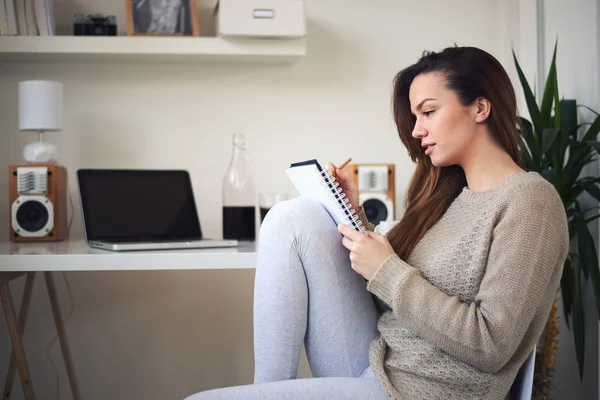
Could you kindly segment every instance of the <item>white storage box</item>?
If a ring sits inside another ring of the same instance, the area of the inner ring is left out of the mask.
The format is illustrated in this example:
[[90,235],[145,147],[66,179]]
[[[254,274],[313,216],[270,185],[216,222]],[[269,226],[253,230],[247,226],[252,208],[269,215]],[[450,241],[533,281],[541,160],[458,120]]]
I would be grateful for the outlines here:
[[286,38],[291,39],[304,37],[306,33],[306,23],[305,0],[219,0],[215,9],[215,20],[217,35],[227,37],[266,38]]

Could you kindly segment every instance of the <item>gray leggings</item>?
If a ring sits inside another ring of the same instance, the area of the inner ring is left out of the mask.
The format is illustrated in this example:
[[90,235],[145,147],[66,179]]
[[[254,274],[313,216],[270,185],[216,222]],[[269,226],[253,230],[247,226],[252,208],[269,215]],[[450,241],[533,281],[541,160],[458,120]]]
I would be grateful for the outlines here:
[[[369,367],[369,345],[377,334],[378,313],[371,295],[366,289],[365,280],[351,269],[347,250],[341,244],[341,237],[334,222],[321,205],[309,200],[299,198],[278,204],[270,210],[261,227],[254,297],[254,331],[255,373],[254,384],[206,391],[190,396],[185,400],[218,399],[345,399],[378,400],[386,397]],[[296,379],[303,341],[314,379]]]

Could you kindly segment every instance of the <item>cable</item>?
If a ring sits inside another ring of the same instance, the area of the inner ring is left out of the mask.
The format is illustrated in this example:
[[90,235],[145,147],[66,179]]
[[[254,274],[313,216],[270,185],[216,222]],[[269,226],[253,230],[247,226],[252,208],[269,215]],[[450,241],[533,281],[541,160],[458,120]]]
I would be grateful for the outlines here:
[[70,190],[69,189],[67,195],[69,202],[69,204],[71,209],[71,213],[68,224],[68,229],[67,233],[70,235],[72,223],[74,218],[74,207]]

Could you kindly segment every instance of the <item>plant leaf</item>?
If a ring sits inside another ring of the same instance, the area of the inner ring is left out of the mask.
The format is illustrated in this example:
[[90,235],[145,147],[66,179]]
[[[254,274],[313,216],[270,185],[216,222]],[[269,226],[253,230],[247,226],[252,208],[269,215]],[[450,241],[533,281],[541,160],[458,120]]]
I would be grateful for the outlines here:
[[539,152],[539,147],[537,142],[537,138],[534,136],[532,123],[525,118],[519,117],[517,121],[519,126],[519,130],[520,134],[525,141],[528,149],[531,155],[531,164],[528,166],[530,170],[538,172],[541,170],[541,155]]
[[560,104],[559,97],[558,84],[556,66],[556,41],[555,46],[552,64],[553,64],[554,68],[554,73],[552,78],[554,82],[554,95],[555,113],[554,128],[561,128],[561,121]]
[[519,145],[521,152],[521,156],[522,162],[526,169],[532,170],[532,161],[529,149],[522,136],[522,135],[518,134],[517,137],[519,144]]
[[546,154],[554,142],[557,136],[560,131],[560,129],[554,128],[548,128],[543,130],[542,135],[542,153]]
[[577,185],[581,186],[585,186],[591,184],[595,184],[600,183],[600,177],[593,177],[590,176],[581,178],[577,181]]
[[557,151],[558,160],[555,166],[561,170],[561,176],[564,169],[564,160],[568,153],[569,142],[569,138],[573,133],[575,140],[577,137],[577,133],[578,129],[577,124],[577,104],[575,100],[566,100],[562,99],[559,104],[561,119],[561,133],[559,136],[559,147]]
[[[550,121],[553,102],[555,99],[555,93],[558,93],[558,89],[556,85],[556,42],[555,45],[552,60],[550,66],[544,91],[540,109],[540,114],[543,128],[550,126]],[[556,116],[561,115],[557,111]],[[556,104],[558,105],[558,101]]]
[[585,220],[587,224],[588,223],[589,223],[599,218],[600,218],[600,214],[599,214],[597,215],[596,215],[592,217],[590,217]]
[[573,133],[573,131],[576,136],[578,128],[577,105],[575,100],[567,99],[569,100],[564,99],[560,101],[561,127],[562,134],[565,139],[568,135]]
[[564,100],[564,99],[560,101],[560,115],[561,117],[560,124],[565,141],[569,135],[574,139],[577,139],[577,133],[582,126],[586,124],[591,125],[591,122],[585,122],[578,126],[577,109],[577,102],[574,100]]
[[596,111],[592,109],[588,106],[583,104],[579,104],[581,105],[578,105],[578,107],[581,107],[586,109],[594,114],[598,116],[599,114],[600,116],[600,113],[599,113]]
[[577,228],[578,218],[580,218],[582,214],[579,202],[576,198],[569,206],[567,212],[569,219],[568,226],[569,224],[569,233],[571,238],[576,237],[577,232]]
[[595,244],[587,225],[584,220],[581,219],[578,230],[578,234],[579,254],[581,258],[581,265],[584,272],[587,268],[592,279],[592,287],[593,285],[596,301],[596,305],[598,317],[600,320],[600,272],[598,258]]
[[584,166],[592,162],[594,155],[594,151],[592,147],[588,145],[585,145],[578,149],[573,152],[570,156],[566,166],[565,167],[565,174],[568,178],[567,184],[569,188],[575,186],[578,177],[579,177]]
[[589,127],[587,131],[584,135],[582,139],[582,142],[588,142],[596,139],[600,130],[600,116],[597,116],[590,127]]
[[562,302],[563,304],[563,310],[566,326],[570,329],[569,317],[571,314],[571,310],[573,302],[572,270],[572,254],[569,254],[564,263],[561,281],[560,280]]
[[576,228],[577,232],[578,252],[581,259],[581,267],[584,273],[585,279],[588,280],[590,273],[589,271],[591,267],[592,261],[592,254],[591,254],[588,241],[592,240],[588,228],[582,213],[579,213],[576,217]]
[[588,143],[599,155],[600,153],[600,142],[593,140],[592,140],[585,142]]
[[600,201],[600,189],[595,183],[591,183],[584,186],[584,190],[592,196],[597,200]]
[[513,57],[517,71],[523,90],[526,102],[531,119],[533,125],[535,129],[534,132],[541,132],[543,127],[541,115],[537,103],[525,76],[518,62],[515,54],[513,49]]
[[[577,202],[577,198],[582,194],[584,190],[583,187],[575,186],[570,191],[567,198],[564,200],[566,205],[569,206]],[[571,215],[575,212],[571,210],[568,211]]]
[[549,182],[554,184],[556,180],[556,170],[552,168],[545,168],[541,171],[541,175]]
[[578,268],[573,268],[573,330],[575,349],[579,370],[580,379],[583,380],[584,355],[585,353],[585,319],[582,302],[581,279]]

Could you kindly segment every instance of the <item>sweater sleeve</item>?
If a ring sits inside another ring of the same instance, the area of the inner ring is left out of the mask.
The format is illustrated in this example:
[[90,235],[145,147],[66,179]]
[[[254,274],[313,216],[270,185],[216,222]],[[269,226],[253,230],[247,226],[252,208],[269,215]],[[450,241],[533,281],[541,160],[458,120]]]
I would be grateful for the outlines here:
[[550,185],[536,185],[533,190],[521,190],[513,195],[494,227],[485,271],[478,293],[472,303],[461,302],[457,296],[450,296],[427,281],[418,270],[394,255],[387,258],[380,266],[367,285],[368,290],[388,304],[402,325],[448,354],[487,373],[496,373],[509,361],[518,347],[537,311],[544,302],[551,301],[557,288],[568,249],[569,240],[566,216],[559,196]]

